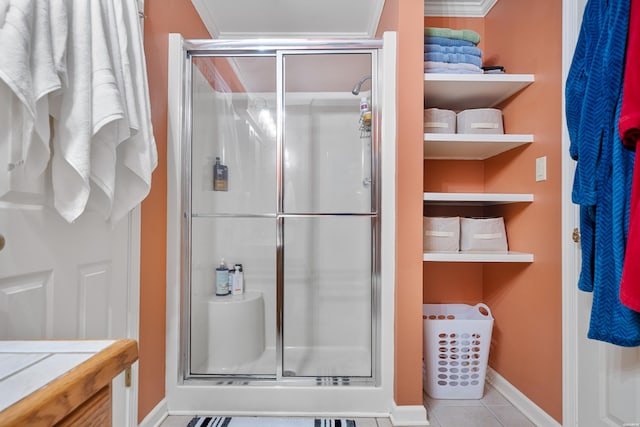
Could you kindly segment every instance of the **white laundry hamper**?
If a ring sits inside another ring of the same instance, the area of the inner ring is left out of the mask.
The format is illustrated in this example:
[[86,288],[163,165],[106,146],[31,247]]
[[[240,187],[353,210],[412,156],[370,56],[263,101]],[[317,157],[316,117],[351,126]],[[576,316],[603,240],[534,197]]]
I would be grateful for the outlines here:
[[423,339],[424,376],[423,387],[425,392],[435,399],[480,399],[483,395],[493,323],[493,317],[487,304],[480,303],[474,306],[463,304],[423,304],[424,341]]

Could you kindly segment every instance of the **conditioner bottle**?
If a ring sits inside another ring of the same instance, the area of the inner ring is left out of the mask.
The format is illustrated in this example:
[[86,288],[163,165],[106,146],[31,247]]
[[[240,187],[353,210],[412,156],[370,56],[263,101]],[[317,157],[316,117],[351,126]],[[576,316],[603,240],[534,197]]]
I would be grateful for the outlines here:
[[214,165],[214,191],[228,191],[228,166],[221,164],[220,157],[216,157],[216,161]]

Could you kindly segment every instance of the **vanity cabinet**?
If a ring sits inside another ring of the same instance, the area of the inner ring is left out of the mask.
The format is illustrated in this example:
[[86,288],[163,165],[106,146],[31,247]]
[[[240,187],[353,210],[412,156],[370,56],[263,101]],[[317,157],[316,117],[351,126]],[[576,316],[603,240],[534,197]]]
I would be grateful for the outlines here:
[[4,427],[99,426],[112,426],[112,380],[123,371],[127,371],[125,383],[130,382],[131,365],[138,360],[138,346],[136,341],[131,339],[111,340],[44,340],[0,341],[0,425]]
[[[534,81],[534,76],[529,74],[483,74],[479,75],[457,74],[440,74],[424,73],[424,108],[438,108],[459,111],[474,108],[489,108],[494,107],[519,92]],[[530,134],[464,134],[424,133],[424,158],[428,160],[485,160],[525,144],[533,143],[534,137]],[[424,192],[424,211],[428,214],[433,206],[459,207],[463,213],[465,207],[490,206],[513,203],[531,203],[534,199],[533,194],[503,194],[444,192]],[[466,252],[451,253],[435,252],[424,252],[423,261],[468,262],[533,262],[533,255],[529,253],[515,252],[510,251],[506,253]],[[425,167],[425,175],[430,172]]]

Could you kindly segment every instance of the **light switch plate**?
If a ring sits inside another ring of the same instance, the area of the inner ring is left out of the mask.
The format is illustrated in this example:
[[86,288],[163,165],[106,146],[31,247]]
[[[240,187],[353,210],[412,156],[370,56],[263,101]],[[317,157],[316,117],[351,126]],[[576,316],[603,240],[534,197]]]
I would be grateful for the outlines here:
[[546,156],[536,158],[536,181],[544,181],[547,179],[546,164]]

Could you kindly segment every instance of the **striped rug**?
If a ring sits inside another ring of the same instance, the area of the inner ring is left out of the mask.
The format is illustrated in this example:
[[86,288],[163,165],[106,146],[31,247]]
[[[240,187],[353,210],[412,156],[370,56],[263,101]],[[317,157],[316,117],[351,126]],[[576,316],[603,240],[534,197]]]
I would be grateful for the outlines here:
[[319,419],[290,417],[283,418],[273,417],[224,417],[200,416],[194,418],[188,423],[187,427],[356,427],[356,420],[346,419],[333,419],[323,418]]

